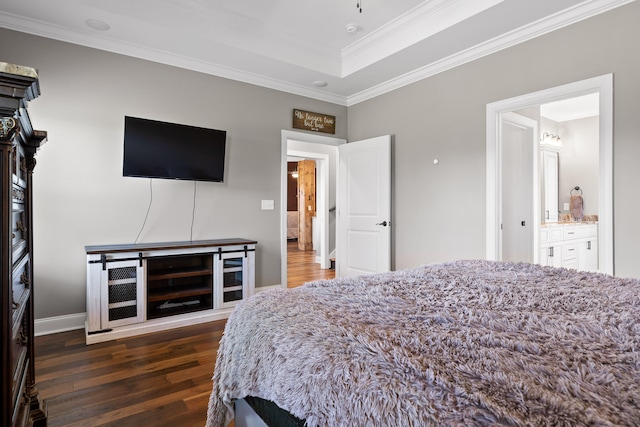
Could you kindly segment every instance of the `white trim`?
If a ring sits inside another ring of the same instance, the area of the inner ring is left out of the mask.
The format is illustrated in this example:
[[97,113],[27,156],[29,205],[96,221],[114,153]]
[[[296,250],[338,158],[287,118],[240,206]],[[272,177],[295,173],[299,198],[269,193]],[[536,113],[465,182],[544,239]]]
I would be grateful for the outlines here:
[[328,253],[329,249],[329,217],[328,212],[329,186],[329,163],[330,159],[329,155],[310,152],[306,152],[294,150],[287,150],[287,156],[301,157],[320,161],[319,170],[317,181],[318,188],[316,190],[321,196],[316,198],[317,204],[316,215],[318,223],[323,224],[320,228],[320,249],[315,261],[321,264],[321,268],[328,269],[329,265]]
[[365,35],[341,50],[342,66],[342,77],[348,76],[392,55],[414,44],[422,41],[500,3],[503,0],[432,0],[427,2],[423,2],[384,25]]
[[352,106],[362,102],[454,68],[546,34],[635,1],[633,0],[588,0],[580,4],[551,16],[532,23],[492,39],[429,64],[366,89],[358,93],[347,96],[346,106]]
[[486,259],[499,259],[497,240],[499,203],[499,175],[498,168],[500,164],[499,151],[499,121],[503,113],[546,103],[593,93],[600,93],[599,132],[600,179],[599,186],[599,271],[614,275],[613,214],[613,74],[608,74],[492,103],[487,105],[486,126],[487,130],[486,157]]
[[81,329],[85,328],[86,313],[78,313],[73,314],[37,319],[34,320],[34,335],[37,336],[47,335],[67,331]]
[[28,19],[9,13],[0,13],[0,27],[35,35],[161,63],[294,94],[346,106],[351,106],[469,62],[567,26],[630,3],[635,0],[586,0],[578,5],[520,28],[397,77],[373,86],[355,94],[341,95],[270,77],[196,59],[157,49],[153,49],[135,44],[77,33],[36,20]]
[[0,11],[0,28],[5,28],[16,31],[110,52],[199,72],[228,79],[247,83],[341,105],[346,105],[346,97],[322,90],[235,68],[159,49],[119,40],[113,40],[97,36],[90,37],[85,34],[78,33],[40,21]]
[[[335,146],[347,143],[345,139],[294,131],[288,130],[281,130],[281,203],[280,203],[281,217],[281,287],[286,289],[287,285],[287,220],[286,216],[287,208],[287,166],[288,144],[289,140]],[[329,169],[328,161],[326,161],[326,174],[328,179]],[[328,186],[326,186],[327,195],[325,200],[328,200]],[[318,156],[321,154],[315,153],[314,156]],[[328,225],[327,227],[327,240],[328,238]],[[328,251],[328,241],[327,246]]]

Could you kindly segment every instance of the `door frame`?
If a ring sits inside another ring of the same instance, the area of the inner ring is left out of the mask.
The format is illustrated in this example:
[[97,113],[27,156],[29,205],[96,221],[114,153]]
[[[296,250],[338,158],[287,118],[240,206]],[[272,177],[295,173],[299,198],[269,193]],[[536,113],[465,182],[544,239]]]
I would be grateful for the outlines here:
[[500,157],[501,145],[499,128],[501,115],[507,112],[556,101],[599,92],[599,212],[599,233],[598,237],[599,271],[614,275],[613,216],[613,73],[584,80],[487,104],[486,127],[486,254],[487,260],[499,260],[499,216],[501,199],[500,176]]
[[[288,130],[281,130],[281,196],[280,200],[281,222],[281,288],[287,288],[288,279],[287,270],[287,167],[288,145],[288,141],[295,141],[333,146],[338,146],[347,143],[346,139],[332,137],[301,132]],[[322,243],[326,244],[325,249],[327,260],[329,255],[328,240],[328,206],[325,206],[327,212],[325,212],[324,227],[326,231],[326,237],[321,237]],[[326,189],[326,198],[324,204],[328,203],[329,183],[329,159],[323,162],[326,166],[325,174],[322,172],[327,184],[322,186]],[[305,152],[306,155],[315,156],[315,158],[323,158],[322,153],[315,153]]]
[[321,224],[319,236],[319,249],[315,261],[320,263],[322,268],[326,269],[330,267],[328,246],[329,248],[329,217],[328,213],[329,185],[329,155],[317,153],[294,150],[287,150],[288,157],[297,157],[315,161],[316,165],[316,223]]

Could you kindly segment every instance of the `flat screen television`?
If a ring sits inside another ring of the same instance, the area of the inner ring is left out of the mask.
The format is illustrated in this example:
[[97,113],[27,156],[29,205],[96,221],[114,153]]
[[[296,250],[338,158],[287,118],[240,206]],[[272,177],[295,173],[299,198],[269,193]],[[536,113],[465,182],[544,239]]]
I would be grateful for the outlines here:
[[226,131],[125,116],[123,168],[123,176],[222,182],[224,177],[224,172],[226,137]]

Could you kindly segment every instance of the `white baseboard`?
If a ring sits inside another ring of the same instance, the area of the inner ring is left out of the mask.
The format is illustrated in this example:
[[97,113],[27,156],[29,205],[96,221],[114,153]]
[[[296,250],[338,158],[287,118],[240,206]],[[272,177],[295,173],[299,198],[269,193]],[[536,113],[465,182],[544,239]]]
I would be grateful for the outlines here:
[[39,319],[34,319],[34,335],[37,336],[46,335],[78,329],[84,329],[84,325],[86,320],[86,313],[75,313],[77,314],[72,314]]

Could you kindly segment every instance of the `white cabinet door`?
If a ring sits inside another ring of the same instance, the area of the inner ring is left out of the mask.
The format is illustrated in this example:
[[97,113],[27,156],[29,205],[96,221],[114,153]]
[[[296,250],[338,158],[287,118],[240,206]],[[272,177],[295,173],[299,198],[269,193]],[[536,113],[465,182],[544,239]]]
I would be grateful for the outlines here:
[[214,254],[215,272],[214,286],[215,296],[214,307],[218,309],[228,307],[233,307],[237,302],[250,296],[253,291],[254,263],[254,251],[241,251],[237,252]]
[[540,264],[546,266],[558,267],[562,267],[562,243],[551,243],[547,244],[541,245],[540,254]]
[[597,238],[591,238],[586,240],[582,241],[578,244],[578,269],[583,271],[598,272],[598,253]]
[[544,222],[558,222],[558,152],[542,151],[543,175],[543,185],[544,197],[543,210],[544,208],[543,216]]
[[107,329],[146,321],[143,270],[139,260],[128,260],[126,261],[113,261],[102,264],[100,276],[101,302],[101,329]]

